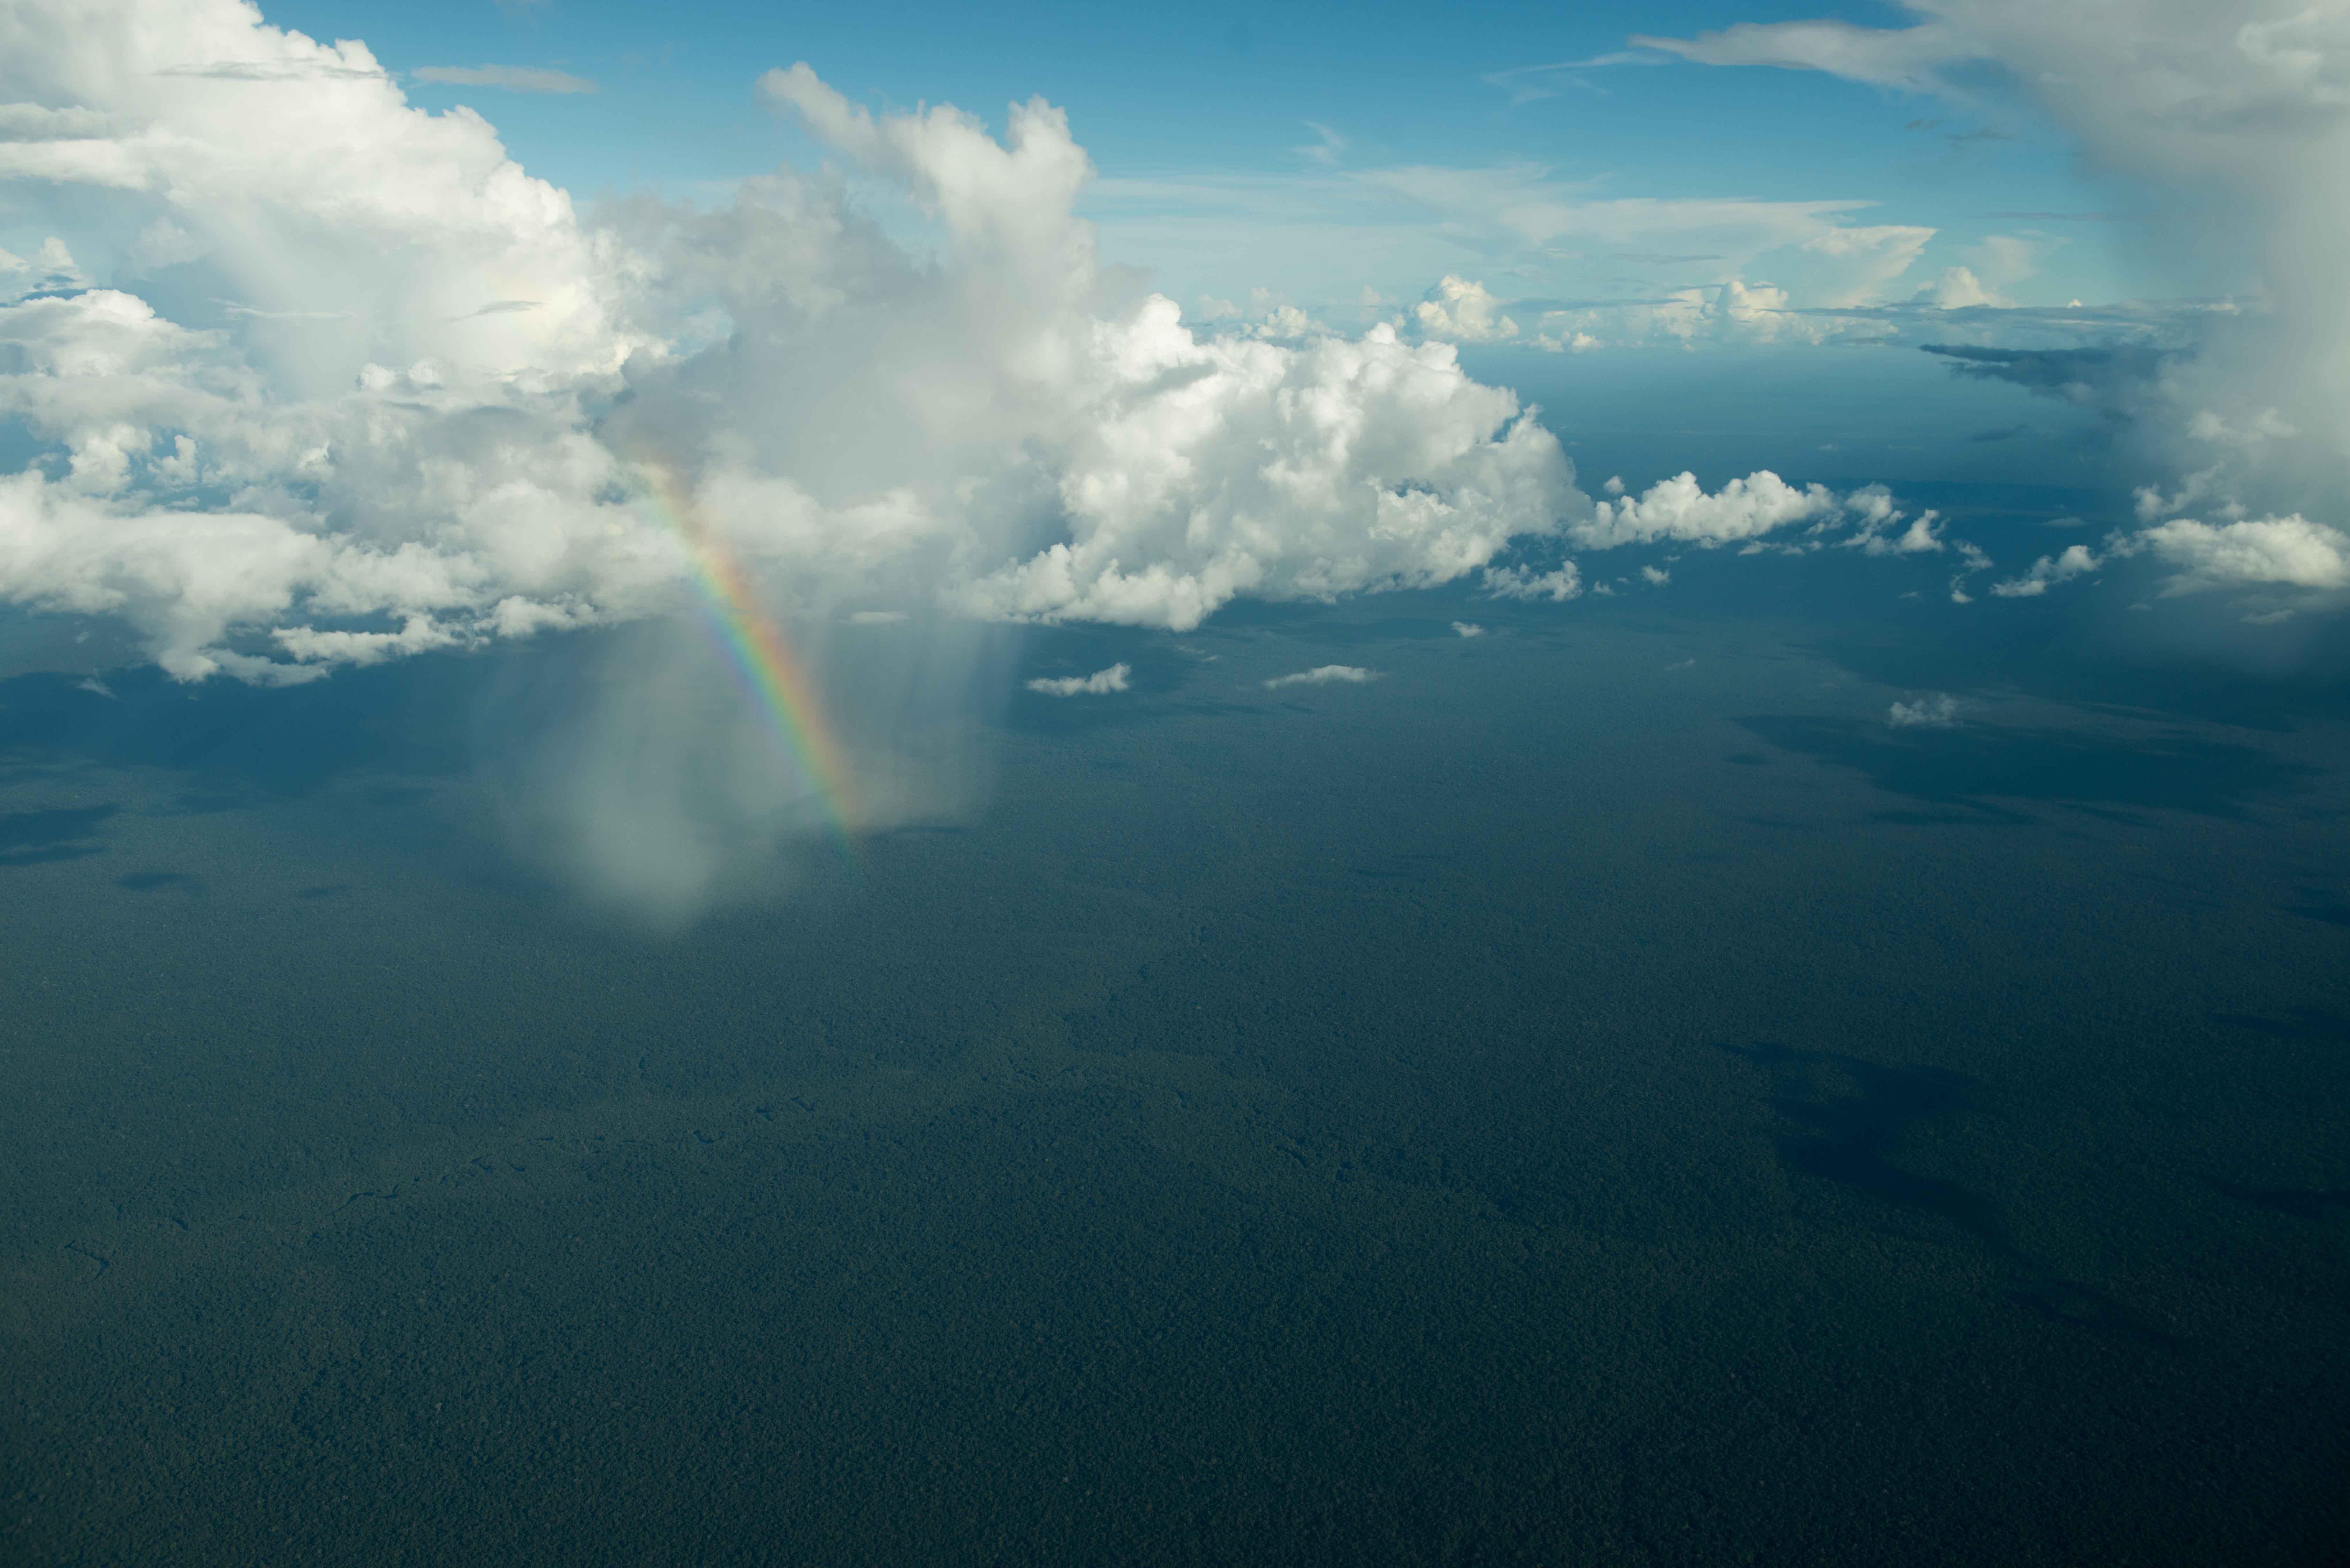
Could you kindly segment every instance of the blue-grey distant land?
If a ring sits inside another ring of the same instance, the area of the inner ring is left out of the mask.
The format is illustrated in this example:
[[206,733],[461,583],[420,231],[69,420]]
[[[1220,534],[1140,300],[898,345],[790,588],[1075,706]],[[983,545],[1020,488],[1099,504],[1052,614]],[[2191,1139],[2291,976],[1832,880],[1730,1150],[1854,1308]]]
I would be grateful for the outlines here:
[[597,0],[0,0],[0,1562],[115,1563],[2333,1563],[2350,1554],[2350,8],[2304,0],[1908,0],[1815,10],[1734,0],[1459,13],[1318,5],[1160,16],[1090,5],[646,9]]

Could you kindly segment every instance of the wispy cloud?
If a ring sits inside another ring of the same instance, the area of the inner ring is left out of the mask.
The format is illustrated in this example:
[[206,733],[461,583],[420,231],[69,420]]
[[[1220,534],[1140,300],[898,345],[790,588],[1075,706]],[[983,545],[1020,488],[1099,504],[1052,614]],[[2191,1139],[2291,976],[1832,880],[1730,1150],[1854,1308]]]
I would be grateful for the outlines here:
[[1263,682],[1266,690],[1274,690],[1301,685],[1319,685],[1337,683],[1366,683],[1377,678],[1378,672],[1365,668],[1333,664],[1274,678]]
[[247,81],[289,81],[331,79],[370,79],[382,78],[382,70],[328,64],[318,61],[296,60],[289,61],[224,61],[195,63],[162,67],[152,73],[158,76]]
[[546,94],[584,94],[598,91],[596,82],[551,68],[486,65],[476,67],[422,67],[411,73],[419,80],[438,85],[484,87],[520,92]]
[[1347,139],[1329,127],[1316,121],[1307,120],[1303,122],[1319,140],[1315,143],[1299,147],[1294,150],[1309,161],[1325,166],[1334,166],[1349,145]]
[[231,316],[261,320],[282,321],[322,321],[348,319],[349,313],[317,311],[275,311],[255,307],[231,301],[215,299],[213,303],[219,305]]
[[2136,215],[2121,212],[2064,212],[2034,210],[1992,212],[1983,215],[1988,218],[2003,221],[2074,222],[2099,222],[2124,221]]
[[1514,67],[1482,76],[1483,82],[1509,92],[1513,105],[1558,96],[1563,88],[1571,88],[1596,90],[1570,73],[1586,70],[1670,65],[1677,62],[1672,55],[1643,50],[1612,51],[1583,59],[1554,62]]

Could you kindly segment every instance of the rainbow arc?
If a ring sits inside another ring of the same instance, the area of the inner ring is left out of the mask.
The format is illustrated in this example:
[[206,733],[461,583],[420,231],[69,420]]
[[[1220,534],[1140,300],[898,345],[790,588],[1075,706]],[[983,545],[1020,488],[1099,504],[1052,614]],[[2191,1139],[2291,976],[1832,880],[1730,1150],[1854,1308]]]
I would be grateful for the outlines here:
[[810,674],[760,601],[740,557],[702,521],[691,498],[664,467],[647,463],[643,468],[654,510],[680,539],[692,566],[705,621],[785,755],[817,794],[830,826],[845,845],[850,843],[858,818],[852,779],[846,756]]

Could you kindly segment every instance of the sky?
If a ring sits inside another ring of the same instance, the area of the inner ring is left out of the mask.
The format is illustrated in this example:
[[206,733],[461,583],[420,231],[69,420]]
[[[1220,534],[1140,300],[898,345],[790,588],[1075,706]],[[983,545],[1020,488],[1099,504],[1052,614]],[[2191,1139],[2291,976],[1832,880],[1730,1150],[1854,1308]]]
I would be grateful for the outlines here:
[[1734,0],[1536,8],[626,5],[587,0],[0,0],[0,1559],[146,1561],[795,1561],[2334,1562],[2349,1531],[2350,1043],[2350,0]]
[[[1486,264],[1513,293],[1607,296],[1717,281],[1718,265],[1669,260],[1777,238],[1753,202],[1820,214],[1835,226],[1932,227],[1937,234],[1912,266],[1925,284],[1995,236],[2027,248],[2033,276],[2006,276],[2033,303],[2159,291],[2164,281],[2112,242],[2103,212],[2116,205],[2040,117],[2021,105],[1949,105],[1874,86],[1678,68],[1670,54],[1626,47],[1640,32],[1690,33],[1771,15],[1723,6],[1470,10],[1430,30],[1418,13],[1386,7],[1234,9],[1182,28],[1079,5],[1022,7],[1012,13],[911,6],[888,29],[817,13],[715,7],[681,17],[622,6],[496,8],[461,4],[405,9],[393,17],[319,6],[275,18],[324,38],[362,36],[394,71],[504,71],[515,85],[571,89],[532,93],[412,78],[415,102],[437,109],[467,102],[493,116],[525,164],[581,193],[654,188],[716,196],[727,182],[811,149],[756,109],[743,60],[808,61],[845,93],[877,109],[949,101],[996,120],[1003,105],[1040,94],[1068,110],[1102,177],[1084,205],[1122,260],[1144,266],[1188,305],[1200,294],[1242,301],[1262,287],[1305,304],[1353,305],[1363,288],[1416,300],[1431,268]],[[1623,224],[1575,266],[1540,256],[1549,240],[1505,247],[1467,226],[1512,201],[1680,202],[1658,219]],[[1448,201],[1426,188],[1439,171],[1455,186]]]
[[[300,684],[348,667],[650,619],[704,622],[727,648],[788,768],[803,828],[876,826],[931,808],[895,715],[977,701],[988,628],[1091,623],[1186,632],[1233,607],[1467,585],[1492,598],[1567,604],[1617,579],[1665,587],[1679,553],[1856,553],[1930,566],[1951,603],[2064,595],[2261,636],[2336,615],[2349,594],[2349,317],[2330,280],[2346,221],[2330,194],[2349,151],[2341,7],[2144,1],[2054,14],[2011,0],[1923,0],[1829,16],[1725,6],[1424,17],[1383,10],[1212,15],[1182,30],[1076,6],[988,16],[940,6],[864,18],[568,5],[254,7],[229,0],[14,1],[0,12],[0,598],[110,626],[176,680]],[[1969,475],[2098,489],[2113,503],[2041,551],[1995,555],[1915,487]],[[908,647],[880,696],[840,687],[883,627]],[[661,707],[663,676],[613,701]],[[856,774],[902,784],[848,801]]]

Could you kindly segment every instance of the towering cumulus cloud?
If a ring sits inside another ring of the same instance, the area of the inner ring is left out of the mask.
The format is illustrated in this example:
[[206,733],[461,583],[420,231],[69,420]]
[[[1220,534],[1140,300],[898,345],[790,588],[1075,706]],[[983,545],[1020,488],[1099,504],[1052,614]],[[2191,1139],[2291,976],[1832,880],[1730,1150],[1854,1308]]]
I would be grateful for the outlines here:
[[845,203],[838,185],[779,172],[713,214],[637,205],[590,229],[564,192],[524,173],[477,115],[414,110],[361,44],[318,45],[230,0],[13,0],[0,11],[0,174],[25,188],[96,198],[136,242],[91,265],[115,286],[82,287],[66,244],[0,260],[5,408],[51,454],[0,482],[0,592],[17,600],[125,617],[173,673],[296,680],[338,662],[660,610],[687,590],[691,553],[654,494],[656,470],[786,616],[850,601],[1188,628],[1236,595],[1315,595],[1450,580],[1587,509],[1555,443],[1506,392],[1471,382],[1444,345],[1409,346],[1387,331],[1295,347],[1196,338],[1167,300],[1129,293],[1098,264],[1073,204],[1091,171],[1060,113],[1038,101],[1014,109],[1003,142],[952,109],[875,119],[798,67],[764,78],[760,92],[862,171],[896,184],[941,231],[943,262],[917,263]]
[[[2002,92],[2025,98],[2074,135],[2099,171],[2133,187],[2157,256],[2168,258],[2185,291],[2233,296],[2242,307],[2213,314],[2198,354],[2139,365],[2126,387],[2092,385],[2068,371],[2043,389],[2109,401],[2137,424],[2146,472],[2137,530],[2109,541],[2109,554],[2149,556],[2175,569],[2165,591],[2233,590],[2261,617],[2344,603],[2350,580],[2350,535],[2342,526],[2350,482],[2350,294],[2341,287],[2342,259],[2350,245],[2350,5],[2331,0],[2113,0],[2095,5],[2048,5],[2040,0],[1902,0],[1913,25],[1881,29],[1830,20],[1740,25],[1693,38],[1637,40],[1705,64],[1817,70],[1867,83],[1973,101]],[[2090,567],[2073,553],[2043,563],[2012,592],[2035,592]],[[2043,386],[2033,355],[2012,355],[2014,379]]]

